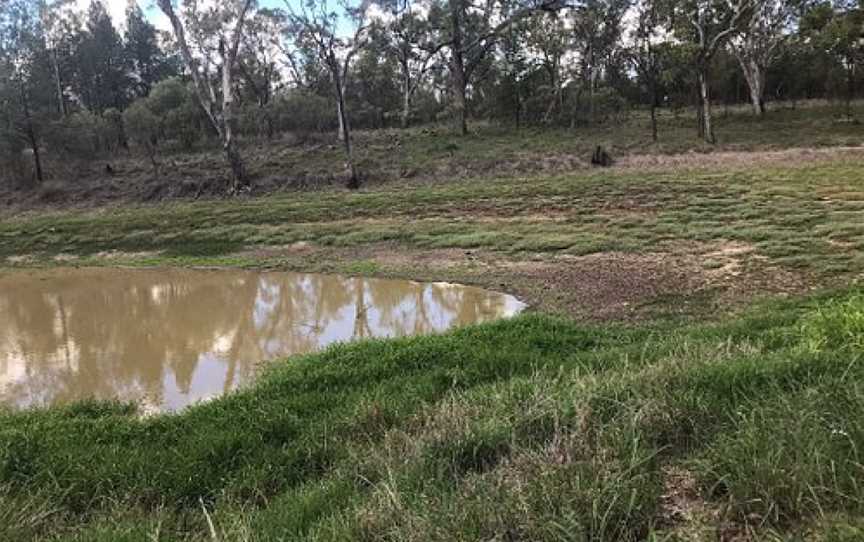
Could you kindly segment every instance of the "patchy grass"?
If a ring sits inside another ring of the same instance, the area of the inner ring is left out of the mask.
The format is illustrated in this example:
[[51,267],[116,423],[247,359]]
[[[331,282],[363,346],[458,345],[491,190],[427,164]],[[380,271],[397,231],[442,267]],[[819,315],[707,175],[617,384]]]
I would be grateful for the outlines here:
[[372,189],[358,193],[310,193],[241,200],[176,203],[151,206],[129,206],[82,211],[25,214],[0,221],[0,257],[64,253],[85,256],[108,250],[132,252],[157,251],[176,256],[221,256],[249,247],[310,243],[317,246],[348,247],[392,242],[409,248],[481,248],[508,255],[570,253],[663,251],[677,244],[722,242],[743,244],[774,262],[815,271],[860,267],[863,259],[858,247],[864,246],[864,229],[857,217],[864,208],[863,158],[793,168],[771,167],[719,175],[715,172],[591,173],[578,175],[473,182],[468,184]]
[[[618,317],[642,313],[659,299],[669,299],[659,313],[677,313],[688,297],[709,311],[729,303],[771,293],[802,293],[812,288],[856,281],[864,268],[864,230],[858,217],[864,208],[864,157],[854,155],[809,163],[761,166],[718,173],[716,169],[594,171],[578,174],[424,185],[384,186],[354,193],[334,192],[290,193],[257,198],[107,207],[96,209],[22,214],[0,221],[0,256],[8,265],[59,264],[240,265],[462,281],[511,290],[542,309],[573,314]],[[615,297],[615,292],[634,293],[628,298]]]
[[19,540],[211,540],[208,516],[219,540],[635,540],[658,539],[714,540],[742,533],[820,540],[859,533],[864,491],[860,482],[864,436],[864,368],[858,352],[833,343],[814,350],[811,337],[836,335],[836,322],[864,311],[859,293],[829,299],[768,304],[732,322],[676,328],[587,327],[551,317],[532,315],[432,337],[341,346],[274,366],[253,388],[171,415],[139,419],[127,405],[88,403],[47,410],[0,414],[0,538]]

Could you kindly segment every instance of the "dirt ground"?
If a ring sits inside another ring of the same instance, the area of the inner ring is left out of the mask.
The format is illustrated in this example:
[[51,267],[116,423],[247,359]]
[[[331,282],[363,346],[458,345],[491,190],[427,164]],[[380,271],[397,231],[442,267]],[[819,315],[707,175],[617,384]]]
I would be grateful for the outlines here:
[[[281,247],[258,247],[242,252],[240,256],[270,268],[297,270],[318,270],[340,272],[360,264],[362,273],[420,280],[449,280],[477,285],[514,294],[535,309],[565,314],[581,320],[602,321],[628,321],[663,316],[685,316],[716,314],[738,307],[756,298],[804,293],[815,288],[817,283],[814,278],[771,265],[748,246],[736,243],[692,243],[671,247],[668,251],[643,254],[616,252],[603,252],[582,256],[559,254],[514,259],[492,251],[453,249],[410,249],[398,245],[382,244],[340,249],[299,243]],[[342,262],[334,267],[331,262]]]

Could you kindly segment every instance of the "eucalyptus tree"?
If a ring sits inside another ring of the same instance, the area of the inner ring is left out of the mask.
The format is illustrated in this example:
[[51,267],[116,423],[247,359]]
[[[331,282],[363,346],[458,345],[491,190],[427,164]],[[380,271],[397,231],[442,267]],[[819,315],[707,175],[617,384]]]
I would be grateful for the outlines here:
[[80,19],[72,8],[76,0],[39,0],[39,15],[45,38],[45,45],[49,56],[53,79],[53,86],[58,113],[65,117],[68,113],[68,109],[65,89],[66,79],[76,45],[77,38],[81,35],[80,28]]
[[589,123],[594,121],[594,97],[598,79],[603,69],[615,52],[621,41],[623,29],[622,20],[630,5],[630,0],[585,0],[582,4],[571,11],[573,43],[579,58],[579,73],[581,81],[581,90],[588,91]]
[[159,40],[156,28],[145,17],[143,12],[137,2],[130,2],[126,12],[125,34],[123,46],[128,67],[133,80],[132,85],[133,92],[136,97],[148,96],[152,88],[158,82],[176,74],[175,68],[159,44]]
[[659,0],[638,0],[634,6],[635,23],[631,31],[632,43],[630,50],[629,58],[640,80],[646,88],[649,102],[652,138],[654,142],[658,141],[657,107],[659,98],[658,90],[662,69],[662,55],[658,49],[658,43],[662,38],[662,33]]
[[409,125],[412,113],[412,100],[428,72],[435,67],[438,54],[447,44],[437,40],[429,19],[429,2],[405,0],[379,0],[384,15],[374,22],[370,32],[372,41],[379,45],[384,53],[395,60],[399,67],[399,85],[402,99],[401,126],[406,129]]
[[677,0],[667,4],[668,9],[667,14],[669,22],[678,37],[685,42],[691,52],[691,62],[697,79],[699,96],[699,135],[708,143],[712,144],[716,141],[713,126],[710,85],[710,72],[711,64],[717,52],[723,48],[740,28],[757,0]]
[[478,68],[487,61],[487,55],[491,52],[499,37],[498,32],[493,32],[493,20],[500,5],[494,0],[488,0],[474,4],[464,0],[446,0],[446,4],[440,3],[434,4],[431,15],[438,25],[438,39],[448,49],[447,66],[449,72],[452,107],[457,132],[461,135],[467,135],[467,111],[468,89]]
[[538,59],[530,54],[526,33],[526,29],[535,17],[530,17],[510,25],[503,31],[499,40],[496,66],[500,74],[502,81],[498,84],[499,90],[496,97],[498,102],[496,109],[506,113],[511,116],[517,128],[521,126],[526,115],[527,103],[532,95],[532,85],[538,66]]
[[0,128],[7,158],[12,163],[17,163],[25,147],[33,159],[33,180],[37,183],[43,182],[44,174],[41,153],[42,130],[51,114],[52,79],[44,34],[37,5],[27,0],[10,0],[0,5]]
[[[320,61],[328,72],[332,85],[339,127],[339,136],[342,142],[346,159],[346,169],[348,177],[346,185],[349,189],[357,189],[360,185],[360,179],[356,168],[353,151],[353,144],[345,92],[352,62],[368,38],[370,0],[363,0],[357,5],[348,0],[338,0],[333,6],[326,0],[302,0],[298,10],[286,0],[290,32],[301,46],[315,51]],[[339,25],[351,26],[351,32],[345,32]]]
[[281,37],[285,26],[285,17],[281,11],[272,9],[260,9],[247,21],[247,30],[242,37],[237,63],[243,86],[254,99],[256,108],[265,126],[267,138],[272,138],[275,130],[270,109],[271,102],[278,87],[281,83],[280,62],[282,54],[280,46]]
[[563,109],[563,97],[565,84],[568,78],[564,61],[571,48],[571,40],[565,18],[553,12],[530,18],[522,27],[527,55],[537,59],[537,64],[548,79],[548,104],[542,118],[543,123],[550,123],[557,108],[560,113]]
[[851,103],[856,93],[856,83],[858,67],[864,55],[864,10],[855,3],[851,2],[832,4],[828,2],[820,2],[808,7],[800,21],[800,33],[807,44],[820,57],[843,73],[845,80],[846,115],[851,117]]
[[121,36],[117,31],[104,4],[98,0],[92,0],[86,15],[84,29],[81,39],[76,48],[75,69],[75,90],[84,107],[93,113],[100,114],[109,108],[123,109],[132,98],[131,93],[132,81],[130,77],[131,70],[126,57]]
[[[231,173],[229,192],[235,193],[252,188],[245,165],[234,138],[234,69],[247,15],[253,7],[254,0],[225,0],[208,8],[200,9],[196,0],[187,0],[183,13],[186,23],[178,15],[171,0],[158,0],[158,6],[170,21],[175,38],[188,72],[193,81],[197,98],[207,117],[220,139]],[[213,84],[218,72],[221,83],[218,88]],[[187,38],[187,25],[193,40]],[[197,46],[195,55],[190,44]]]
[[399,68],[399,87],[402,98],[402,106],[400,121],[402,128],[407,128],[411,121],[412,101],[417,90],[423,82],[427,73],[434,67],[437,54],[445,45],[436,42],[428,18],[429,13],[428,4],[406,0],[382,0],[378,3],[383,12],[372,24],[370,31],[370,40],[385,55],[395,61]]
[[473,78],[483,71],[478,68],[486,66],[490,55],[506,30],[512,25],[542,11],[555,12],[576,5],[568,0],[485,0],[475,3],[465,0],[440,0],[433,4],[430,12],[440,43],[445,44],[448,55],[447,61],[456,127],[460,135],[467,135],[467,104],[468,90]]
[[755,114],[761,117],[765,112],[764,97],[767,71],[781,52],[781,46],[788,37],[793,15],[793,6],[789,0],[754,0],[748,14],[743,20],[739,31],[733,34],[729,42],[730,49],[738,61],[750,92],[750,100]]
[[400,68],[396,58],[387,53],[384,43],[377,39],[374,22],[370,31],[370,39],[358,54],[351,71],[351,76],[346,89],[347,101],[358,106],[352,108],[352,120],[356,123],[361,122],[369,128],[388,126],[390,117],[398,117],[400,124],[404,118],[404,107]]

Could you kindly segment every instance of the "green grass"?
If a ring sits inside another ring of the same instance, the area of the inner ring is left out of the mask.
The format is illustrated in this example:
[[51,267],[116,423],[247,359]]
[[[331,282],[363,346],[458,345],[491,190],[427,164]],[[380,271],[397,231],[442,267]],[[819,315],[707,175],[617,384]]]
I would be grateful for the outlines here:
[[174,203],[149,206],[124,206],[94,210],[23,214],[0,221],[0,257],[31,255],[38,258],[64,253],[86,256],[103,251],[161,251],[164,258],[221,258],[245,248],[306,242],[321,247],[359,247],[387,243],[409,249],[454,248],[488,250],[509,258],[524,258],[526,254],[587,254],[607,251],[664,252],[687,246],[694,252],[718,249],[697,244],[740,242],[776,264],[804,272],[834,274],[838,271],[859,272],[864,268],[864,228],[858,222],[864,206],[864,163],[853,160],[820,163],[798,167],[764,167],[732,172],[720,178],[711,171],[589,173],[577,175],[501,180],[476,180],[472,183],[373,189],[354,194],[327,192],[282,195],[243,200]]
[[[738,320],[676,328],[587,327],[547,316],[531,315],[432,337],[357,343],[275,365],[254,387],[174,415],[140,419],[128,405],[95,403],[0,415],[0,540],[210,540],[209,515],[219,540],[660,540],[700,531],[708,541],[721,524],[781,537],[852,532],[864,509],[861,450],[864,445],[864,366],[859,349],[847,346],[864,340],[864,296],[851,293],[807,301],[774,303],[752,310]],[[669,472],[686,472],[696,480],[694,494],[686,496],[694,512],[686,522],[669,520]],[[847,341],[821,340],[839,335]]]

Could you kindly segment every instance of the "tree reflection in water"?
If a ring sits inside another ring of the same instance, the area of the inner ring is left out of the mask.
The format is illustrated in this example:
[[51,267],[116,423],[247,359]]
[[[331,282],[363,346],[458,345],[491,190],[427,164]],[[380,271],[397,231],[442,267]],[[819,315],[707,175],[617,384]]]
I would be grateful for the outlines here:
[[0,401],[20,406],[61,402],[88,397],[136,400],[152,410],[171,410],[230,391],[253,377],[259,361],[317,350],[331,343],[369,337],[394,337],[442,331],[453,327],[513,315],[522,305],[511,296],[450,284],[354,278],[325,275],[225,271],[89,269],[0,273]]

